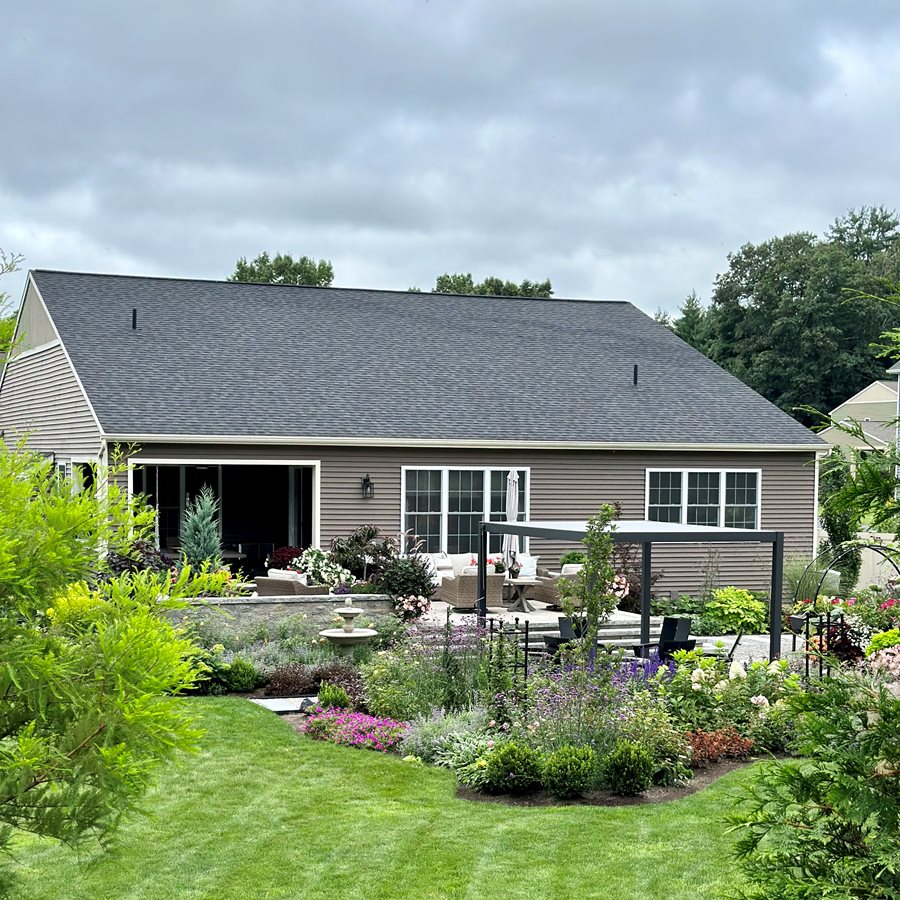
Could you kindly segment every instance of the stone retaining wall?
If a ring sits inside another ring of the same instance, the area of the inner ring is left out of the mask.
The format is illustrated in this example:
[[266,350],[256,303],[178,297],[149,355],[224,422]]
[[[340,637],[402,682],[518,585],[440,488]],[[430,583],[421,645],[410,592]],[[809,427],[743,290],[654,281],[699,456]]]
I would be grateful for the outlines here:
[[[275,624],[288,617],[304,613],[311,622],[324,628],[331,625],[335,608],[345,604],[345,598],[326,594],[319,596],[276,596],[233,598],[204,598],[180,613],[179,618],[201,618],[208,619],[219,610],[231,618],[227,620],[237,627],[260,624]],[[364,610],[369,617],[382,616],[393,612],[393,604],[390,596],[374,594],[351,595],[353,605]]]

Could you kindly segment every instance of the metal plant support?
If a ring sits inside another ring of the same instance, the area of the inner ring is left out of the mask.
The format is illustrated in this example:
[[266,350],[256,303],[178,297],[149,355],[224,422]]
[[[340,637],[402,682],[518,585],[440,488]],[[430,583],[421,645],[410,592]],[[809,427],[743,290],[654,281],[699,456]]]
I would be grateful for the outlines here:
[[[488,628],[489,652],[492,663],[499,655],[504,658],[514,681],[526,682],[529,675],[529,623],[527,619],[521,622],[517,616],[512,623],[489,617],[487,624]],[[499,645],[500,641],[505,642],[503,650]]]
[[[837,638],[842,637],[846,628],[843,612],[834,614],[827,612],[791,615],[789,621],[792,634],[792,650],[796,651],[797,637],[802,634],[804,639],[804,667],[806,681],[810,678],[811,670],[817,669],[818,678],[831,674],[831,653]],[[812,559],[799,580],[792,599],[792,609],[800,599],[799,594],[810,572],[821,570],[822,574],[813,593],[813,600],[818,597],[830,570],[837,562],[855,552],[868,549],[879,555],[892,566],[899,579],[900,567],[889,549],[896,555],[896,550],[874,542],[852,542],[821,551]],[[817,667],[811,667],[812,657],[810,650],[810,638],[817,636]]]

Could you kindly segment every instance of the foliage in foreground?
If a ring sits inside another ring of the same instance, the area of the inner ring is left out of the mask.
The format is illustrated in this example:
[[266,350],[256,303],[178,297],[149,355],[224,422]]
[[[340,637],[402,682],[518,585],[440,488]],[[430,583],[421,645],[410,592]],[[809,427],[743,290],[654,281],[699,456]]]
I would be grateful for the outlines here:
[[127,555],[130,540],[146,538],[153,514],[126,498],[111,481],[102,498],[91,488],[74,494],[71,483],[59,479],[50,462],[19,448],[14,452],[0,444],[0,675],[0,844],[6,845],[15,830],[29,831],[74,844],[91,835],[105,837],[145,790],[158,763],[178,750],[193,746],[197,736],[179,701],[173,695],[192,687],[200,675],[195,646],[163,614],[195,592],[189,568],[178,576],[149,572],[127,574],[107,580],[95,579],[104,547]]
[[797,721],[797,748],[801,759],[767,764],[746,792],[742,809],[731,819],[740,836],[737,851],[755,900],[812,900],[824,897],[839,900],[864,897],[896,900],[900,895],[900,721],[900,686],[876,675],[841,671],[818,690],[795,696],[789,703]]

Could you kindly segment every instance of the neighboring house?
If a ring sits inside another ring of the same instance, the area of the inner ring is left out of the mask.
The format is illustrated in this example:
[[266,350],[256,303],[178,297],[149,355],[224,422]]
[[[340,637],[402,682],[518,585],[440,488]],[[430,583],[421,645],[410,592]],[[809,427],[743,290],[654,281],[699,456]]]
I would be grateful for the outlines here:
[[[816,499],[816,454],[826,446],[819,438],[628,303],[466,296],[99,275],[37,270],[29,274],[19,324],[22,341],[0,380],[0,427],[8,443],[27,432],[29,445],[66,466],[109,459],[114,448],[126,448],[129,486],[159,508],[161,545],[177,546],[179,520],[187,499],[208,482],[221,499],[223,541],[255,567],[273,545],[323,545],[363,523],[375,523],[391,534],[411,528],[431,551],[474,552],[479,520],[504,517],[507,472],[518,469],[521,519],[585,519],[604,502],[620,502],[623,517],[784,530],[788,554],[812,552]],[[666,572],[657,589],[676,592],[698,589],[708,557],[703,546],[655,546],[653,566]],[[756,545],[718,545],[720,583],[765,588],[770,550]],[[529,549],[552,567],[566,546],[534,540]]]
[[879,449],[896,441],[897,397],[897,380],[877,380],[842,403],[830,412],[830,418],[834,421],[840,423],[858,422],[869,443],[860,440],[833,425],[821,431],[820,436],[833,446],[854,447],[860,450]]

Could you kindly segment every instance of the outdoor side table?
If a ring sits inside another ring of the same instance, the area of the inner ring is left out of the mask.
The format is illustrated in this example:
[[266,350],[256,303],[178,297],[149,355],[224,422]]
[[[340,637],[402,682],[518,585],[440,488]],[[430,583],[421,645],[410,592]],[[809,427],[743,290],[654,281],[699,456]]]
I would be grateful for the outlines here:
[[506,608],[510,611],[530,612],[536,608],[526,599],[525,595],[529,586],[534,586],[537,582],[537,578],[533,577],[521,578],[506,578],[503,585],[510,585],[513,589],[513,597],[510,603]]

